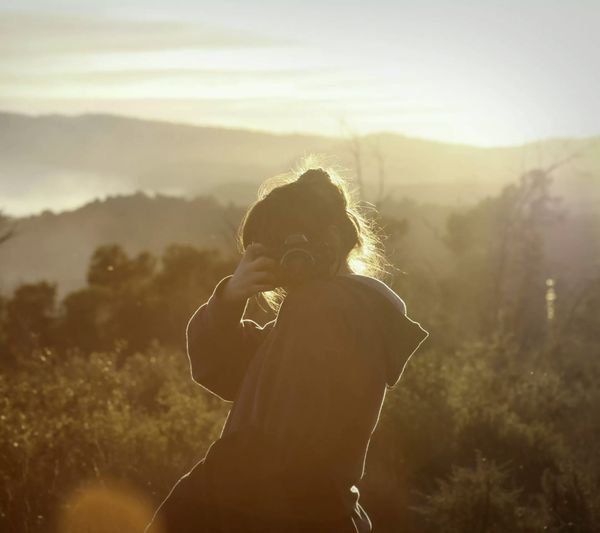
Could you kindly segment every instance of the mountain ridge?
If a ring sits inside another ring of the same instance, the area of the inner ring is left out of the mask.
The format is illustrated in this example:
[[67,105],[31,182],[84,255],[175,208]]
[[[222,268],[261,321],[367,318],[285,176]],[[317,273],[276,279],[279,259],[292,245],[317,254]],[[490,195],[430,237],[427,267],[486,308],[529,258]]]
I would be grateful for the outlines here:
[[[384,173],[387,192],[397,198],[408,197],[420,202],[446,203],[450,205],[469,205],[497,192],[530,168],[549,165],[579,151],[586,152],[578,161],[560,170],[563,191],[572,197],[586,184],[578,183],[575,174],[600,176],[600,137],[585,139],[554,139],[517,146],[482,147],[413,138],[393,132],[370,134],[363,137],[339,138],[301,134],[285,134],[209,126],[205,127],[98,113],[76,115],[28,115],[0,111],[0,209],[18,215],[52,208],[60,210],[81,206],[94,198],[114,194],[131,194],[138,190],[192,197],[201,194],[212,194],[223,200],[245,205],[254,199],[257,187],[266,178],[284,173],[295,167],[308,154],[319,154],[350,176],[359,174],[356,160],[361,160],[360,174],[364,180],[367,200],[376,199],[379,177]],[[598,195],[591,194],[594,206]],[[589,195],[585,194],[584,203],[589,203]]]
[[[0,110],[0,121],[4,115],[33,119],[47,118],[73,120],[91,118],[91,119],[102,118],[143,123],[147,125],[154,124],[159,124],[184,128],[256,134],[272,137],[301,138],[319,138],[333,140],[339,139],[344,136],[322,135],[324,134],[291,131],[287,132],[275,132],[247,127],[237,127],[222,125],[197,124],[188,122],[140,117],[132,115],[122,115],[114,113],[94,112],[75,113],[71,114],[65,113],[28,113]],[[463,147],[484,150],[511,149],[532,146],[542,143],[555,142],[564,142],[594,140],[600,141],[600,134],[591,136],[546,137],[527,142],[514,144],[480,145],[449,141],[417,136],[412,136],[391,130],[383,130],[359,135],[363,138],[378,137],[389,137],[446,146]]]

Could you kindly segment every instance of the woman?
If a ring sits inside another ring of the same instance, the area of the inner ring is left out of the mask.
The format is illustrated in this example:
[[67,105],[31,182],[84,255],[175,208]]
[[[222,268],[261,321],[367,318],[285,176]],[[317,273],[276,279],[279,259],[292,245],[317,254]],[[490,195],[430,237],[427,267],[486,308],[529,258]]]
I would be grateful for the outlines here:
[[[184,532],[360,532],[372,530],[370,519],[359,503],[356,485],[362,478],[369,439],[377,424],[386,389],[396,384],[408,359],[429,334],[407,317],[404,302],[385,284],[367,273],[377,274],[379,262],[375,233],[353,204],[344,186],[320,168],[304,172],[299,178],[260,193],[258,201],[249,209],[239,231],[244,254],[234,273],[219,282],[209,300],[196,311],[187,325],[187,345],[192,377],[199,384],[225,400],[234,402],[219,439],[211,446],[204,459],[179,481],[159,508],[147,531],[167,533]],[[278,313],[276,319],[262,327],[243,317],[249,297],[261,293]],[[359,265],[362,274],[352,272]]]

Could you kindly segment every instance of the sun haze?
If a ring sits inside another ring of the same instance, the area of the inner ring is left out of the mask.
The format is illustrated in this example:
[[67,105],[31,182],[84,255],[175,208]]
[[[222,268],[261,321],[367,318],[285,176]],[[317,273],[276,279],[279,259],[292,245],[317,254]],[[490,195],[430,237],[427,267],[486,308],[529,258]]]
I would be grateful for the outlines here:
[[588,136],[600,134],[600,101],[596,97],[600,67],[598,24],[600,5],[594,0],[571,3],[557,1],[513,0],[496,4],[437,0],[417,2],[374,0],[366,10],[363,2],[256,2],[226,1],[206,3],[177,0],[167,3],[76,0],[23,0],[16,5],[3,0],[0,5],[0,110],[32,113],[62,113],[105,112],[173,121],[289,132],[338,134],[343,123],[357,132],[391,131],[417,137],[485,146],[515,144],[547,137]]

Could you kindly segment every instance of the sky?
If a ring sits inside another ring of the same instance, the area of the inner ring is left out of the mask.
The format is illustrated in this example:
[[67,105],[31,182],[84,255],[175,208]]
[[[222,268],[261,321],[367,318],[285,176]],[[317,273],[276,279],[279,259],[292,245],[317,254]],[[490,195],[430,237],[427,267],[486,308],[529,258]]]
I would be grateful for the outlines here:
[[331,135],[385,131],[416,137],[483,146],[514,145],[549,137],[584,137],[600,135],[600,0],[505,0],[501,2],[454,0],[291,1],[175,0],[166,1],[90,0],[0,0],[0,110],[35,114],[103,112],[179,122],[285,132],[307,132]]

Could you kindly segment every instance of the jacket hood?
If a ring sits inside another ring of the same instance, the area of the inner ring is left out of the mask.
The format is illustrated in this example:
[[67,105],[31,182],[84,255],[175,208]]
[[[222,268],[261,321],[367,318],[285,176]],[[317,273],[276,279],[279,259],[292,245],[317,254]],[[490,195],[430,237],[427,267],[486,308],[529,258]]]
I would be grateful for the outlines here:
[[381,330],[384,342],[386,382],[389,387],[395,386],[399,380],[408,361],[412,355],[430,334],[417,322],[408,317],[405,302],[385,283],[374,278],[357,274],[344,274],[342,275],[355,280],[364,286],[372,288],[374,296],[379,299],[381,312],[378,316],[381,320]]

